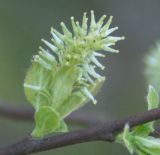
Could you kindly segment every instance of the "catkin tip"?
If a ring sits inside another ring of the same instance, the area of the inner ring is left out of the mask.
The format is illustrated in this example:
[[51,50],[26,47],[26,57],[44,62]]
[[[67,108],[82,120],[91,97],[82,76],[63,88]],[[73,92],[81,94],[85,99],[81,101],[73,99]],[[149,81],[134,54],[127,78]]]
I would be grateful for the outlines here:
[[116,29],[114,30],[118,30],[118,26],[114,28]]
[[72,16],[69,18],[72,20],[74,20],[74,17]]
[[41,41],[44,42],[46,41],[42,38]]
[[101,16],[104,18],[105,18],[108,16],[106,15]]
[[52,33],[54,30],[54,28],[52,26],[50,30]]
[[64,22],[61,22],[60,25],[63,26],[64,24]]
[[119,53],[119,50],[115,50],[115,53]]
[[83,14],[85,17],[87,13],[85,12]]
[[95,106],[97,104],[97,100],[94,100],[93,103]]
[[92,13],[90,14],[94,14],[94,10],[89,11]]
[[125,36],[123,36],[122,35],[121,40],[124,40],[125,38]]

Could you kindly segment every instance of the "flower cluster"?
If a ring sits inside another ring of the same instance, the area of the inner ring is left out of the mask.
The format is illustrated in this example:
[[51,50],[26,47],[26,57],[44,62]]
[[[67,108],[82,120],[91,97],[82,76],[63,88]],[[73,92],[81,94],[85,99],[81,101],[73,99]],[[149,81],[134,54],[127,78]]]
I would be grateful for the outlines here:
[[94,96],[101,87],[105,79],[105,77],[96,72],[96,68],[104,69],[105,68],[100,62],[97,58],[100,57],[104,57],[106,56],[98,51],[102,51],[101,50],[118,53],[119,51],[112,48],[111,46],[115,45],[116,42],[125,38],[121,37],[110,36],[111,33],[118,29],[118,27],[110,28],[112,20],[112,16],[108,19],[107,23],[104,24],[105,15],[100,18],[96,23],[94,13],[95,12],[91,11],[91,18],[89,26],[88,23],[88,19],[85,12],[84,13],[81,26],[79,22],[74,20],[74,17],[71,17],[71,21],[73,33],[69,31],[69,30],[63,22],[61,22],[61,25],[63,33],[59,32],[53,28],[51,28],[51,33],[52,37],[51,42],[42,39],[47,48],[39,47],[39,53],[33,57],[33,61],[31,66],[27,74],[24,84],[25,92],[28,99],[32,104],[35,108],[35,115],[36,127],[32,134],[35,137],[41,137],[49,133],[57,131],[66,131],[66,126],[63,120],[66,116],[83,105],[91,99],[95,105],[97,102],[94,97]]

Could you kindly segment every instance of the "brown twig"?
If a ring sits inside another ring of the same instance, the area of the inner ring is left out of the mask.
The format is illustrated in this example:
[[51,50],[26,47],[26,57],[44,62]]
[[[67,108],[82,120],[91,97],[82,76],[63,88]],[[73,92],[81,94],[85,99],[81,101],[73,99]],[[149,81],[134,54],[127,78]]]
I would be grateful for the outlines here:
[[125,124],[127,123],[132,127],[158,119],[160,118],[160,109],[155,109],[153,110],[137,114],[123,119],[106,123],[97,127],[85,129],[57,135],[42,139],[34,139],[30,137],[24,139],[18,143],[8,147],[0,150],[0,155],[25,155],[33,153],[47,150],[61,147],[75,144],[87,142],[92,141],[106,141],[113,142],[117,133],[121,132],[123,129]]
[[6,117],[10,119],[13,119],[27,121],[33,121],[33,116],[34,110],[32,108],[20,107],[11,106],[11,105],[4,103],[2,104],[1,102],[0,107],[0,115],[4,117]]
[[[22,107],[12,106],[8,104],[4,103],[2,104],[1,102],[0,107],[0,116],[1,116],[11,119],[26,121],[33,121],[34,110],[32,108]],[[93,125],[91,126],[96,125],[102,123],[102,121],[101,120],[96,118],[92,115],[92,116],[89,115],[84,113],[74,112],[73,113],[69,115],[66,119],[67,122],[72,123],[86,125],[88,126]]]

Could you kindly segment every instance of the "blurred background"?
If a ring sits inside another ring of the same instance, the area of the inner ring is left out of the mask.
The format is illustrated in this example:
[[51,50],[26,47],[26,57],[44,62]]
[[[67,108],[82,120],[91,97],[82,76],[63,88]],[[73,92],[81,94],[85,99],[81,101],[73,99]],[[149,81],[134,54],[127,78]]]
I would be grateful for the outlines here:
[[[145,96],[147,92],[147,83],[144,76],[144,68],[143,57],[147,52],[149,47],[158,39],[160,39],[160,0],[120,0],[82,0],[80,1],[70,0],[0,0],[0,82],[0,100],[10,103],[13,106],[30,106],[30,104],[26,101],[22,86],[26,71],[29,66],[32,55],[37,53],[39,45],[43,45],[40,40],[42,38],[49,40],[51,36],[49,33],[51,25],[56,29],[60,30],[59,22],[64,21],[66,25],[70,24],[70,16],[74,15],[76,19],[81,20],[83,12],[90,12],[91,9],[95,10],[96,20],[104,14],[114,16],[112,27],[119,25],[119,30],[113,34],[119,36],[124,35],[126,39],[117,43],[116,48],[120,50],[120,54],[114,54],[108,53],[107,58],[103,60],[103,63],[106,67],[104,75],[107,75],[107,80],[102,90],[97,96],[98,104],[95,106],[89,104],[79,110],[85,113],[85,112],[98,118],[106,120],[120,118],[142,111],[146,110]],[[36,155],[65,155],[80,155],[84,154],[101,155],[113,155],[117,154],[122,155],[129,155],[128,151],[123,147],[115,143],[111,144],[104,142],[91,142],[48,151],[35,154]],[[0,117],[0,148],[18,141],[29,134],[33,128],[33,123],[11,120]],[[73,131],[75,127],[70,126]]]

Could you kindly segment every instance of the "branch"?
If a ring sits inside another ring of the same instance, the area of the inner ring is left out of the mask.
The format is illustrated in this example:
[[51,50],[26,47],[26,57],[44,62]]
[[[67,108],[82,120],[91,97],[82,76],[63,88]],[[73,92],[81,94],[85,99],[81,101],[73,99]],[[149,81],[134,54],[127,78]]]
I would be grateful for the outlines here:
[[33,153],[52,149],[75,144],[87,142],[92,141],[104,141],[113,142],[117,134],[123,130],[125,124],[129,122],[130,127],[132,127],[158,119],[160,118],[160,109],[155,109],[153,110],[141,113],[119,120],[113,121],[97,127],[80,130],[62,134],[57,135],[42,139],[34,139],[30,137],[24,139],[18,143],[8,147],[0,150],[0,155],[25,155]]
[[28,108],[22,107],[24,108],[20,107],[17,107],[9,105],[10,104],[2,103],[4,104],[0,104],[0,115],[4,117],[6,117],[12,119],[27,121],[33,121],[33,116],[34,112],[32,108]]
[[[0,116],[6,117],[10,119],[13,119],[27,121],[33,121],[34,110],[32,108],[18,107],[12,106],[8,104],[4,103],[2,104],[0,104]],[[96,125],[102,123],[102,121],[94,117],[87,114],[75,112],[73,112],[73,113],[69,115],[66,119],[67,122],[71,123],[87,125],[91,126]]]

